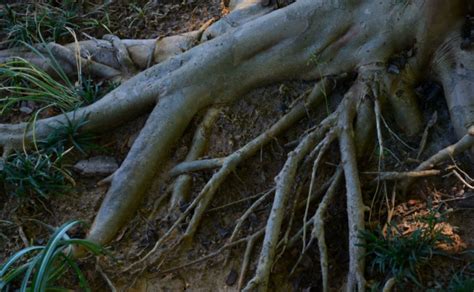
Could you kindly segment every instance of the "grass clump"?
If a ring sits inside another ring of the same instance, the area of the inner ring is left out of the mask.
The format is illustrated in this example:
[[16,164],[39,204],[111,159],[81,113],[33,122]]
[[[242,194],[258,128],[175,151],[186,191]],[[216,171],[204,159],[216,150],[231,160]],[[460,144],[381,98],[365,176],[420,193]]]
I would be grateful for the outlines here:
[[430,211],[428,215],[418,219],[421,227],[408,234],[404,234],[395,224],[388,225],[385,232],[379,227],[374,230],[366,230],[360,233],[360,237],[365,243],[361,246],[366,249],[366,253],[371,271],[379,273],[387,277],[394,277],[400,282],[408,280],[421,287],[422,286],[419,279],[419,269],[430,262],[434,254],[445,254],[439,247],[442,245],[448,245],[452,243],[451,238],[443,234],[438,224],[447,220],[436,211]]
[[[0,66],[0,94],[3,96],[0,99],[0,114],[4,114],[17,105],[23,102],[32,102],[40,106],[51,106],[62,111],[71,111],[84,104],[90,104],[96,101],[116,87],[116,83],[104,82],[97,83],[84,76],[80,76],[78,81],[74,82],[69,79],[59,66],[52,66],[59,78],[57,80],[40,68],[21,58],[17,58]],[[56,60],[52,59],[52,65],[57,64]]]
[[34,102],[43,105],[49,105],[57,107],[62,110],[69,111],[79,106],[82,102],[81,98],[69,79],[65,78],[64,83],[57,81],[44,71],[25,60],[20,58],[17,58],[4,64],[0,65],[0,79],[4,85],[0,89],[6,96],[0,99],[0,113],[3,114],[16,104],[23,102]]
[[6,42],[9,47],[16,47],[25,44],[30,44],[39,43],[43,41],[50,42],[55,42],[70,41],[69,29],[85,31],[100,29],[110,31],[103,19],[108,20],[108,15],[100,10],[95,10],[91,12],[86,12],[86,8],[83,1],[36,1],[33,3],[28,3],[20,5],[5,5],[0,12],[0,26],[2,34],[6,36]]
[[38,142],[37,145],[39,151],[48,154],[54,154],[58,157],[62,157],[66,153],[74,149],[85,155],[89,151],[99,149],[101,148],[93,142],[97,137],[91,133],[83,132],[82,129],[88,122],[87,117],[84,116],[76,120],[72,120],[66,117],[66,122],[58,124],[45,139]]
[[471,263],[463,269],[455,274],[452,278],[450,282],[447,290],[451,292],[470,292],[474,291],[474,264]]
[[95,136],[81,130],[87,123],[86,116],[74,121],[69,119],[64,123],[59,124],[50,134],[46,139],[39,141],[35,143],[36,151],[31,153],[23,152],[17,152],[7,157],[2,163],[0,170],[0,180],[4,183],[5,192],[22,198],[27,198],[37,195],[43,198],[47,198],[54,194],[67,192],[74,183],[74,181],[69,170],[68,166],[64,161],[70,151],[76,150],[85,155],[88,151],[101,148],[94,143]]
[[15,195],[21,198],[30,197],[34,195],[38,195],[44,198],[48,198],[52,194],[61,193],[69,189],[70,185],[73,181],[67,169],[61,165],[61,161],[62,157],[56,157],[52,154],[38,153],[34,153],[28,154],[24,152],[18,152],[11,155],[3,161],[2,169],[0,171],[0,180],[3,181],[5,190],[7,193]]
[[[18,152],[4,159],[0,171],[0,179],[4,184],[6,192],[21,197],[31,196],[37,194],[45,198],[52,194],[65,192],[74,183],[67,166],[63,162],[65,156],[73,150],[76,150],[83,154],[91,150],[100,148],[93,143],[94,136],[83,131],[83,127],[87,124],[87,117],[68,119],[66,115],[66,121],[58,124],[54,128],[49,136],[40,141],[34,141],[35,153]],[[4,97],[0,99],[0,114],[5,114],[26,102],[32,105],[32,119],[34,123],[42,109],[50,108],[58,112],[70,112],[82,105],[94,102],[115,87],[114,83],[95,83],[91,80],[79,75],[79,80],[73,83],[64,73],[59,66],[52,66],[58,77],[58,81],[42,70],[23,59],[18,58],[0,66],[0,92]],[[51,64],[58,64],[50,53]]]
[[19,251],[12,256],[4,263],[0,265],[0,291],[9,291],[11,290],[24,292],[25,291],[71,291],[57,285],[64,277],[72,274],[76,276],[82,291],[91,291],[87,281],[76,260],[71,256],[72,246],[74,245],[82,247],[96,255],[103,254],[104,252],[101,246],[87,240],[70,238],[67,233],[71,228],[80,223],[80,221],[70,221],[58,228],[51,237],[45,246],[30,246]]

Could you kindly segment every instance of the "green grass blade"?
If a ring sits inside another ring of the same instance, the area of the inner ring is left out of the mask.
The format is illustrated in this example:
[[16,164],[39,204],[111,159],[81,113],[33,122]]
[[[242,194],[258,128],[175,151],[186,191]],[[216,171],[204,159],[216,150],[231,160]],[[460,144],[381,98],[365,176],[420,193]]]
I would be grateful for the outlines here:
[[70,228],[77,224],[81,223],[81,221],[74,220],[64,224],[55,232],[45,248],[44,254],[41,258],[40,266],[34,280],[33,291],[36,292],[44,291],[46,287],[46,283],[45,278],[47,277],[48,267],[50,263],[51,258],[54,256],[56,248],[62,241],[64,236]]
[[32,247],[28,247],[14,254],[2,267],[0,271],[0,277],[3,277],[8,270],[10,266],[11,266],[18,260],[25,255],[31,252],[36,250],[40,250],[44,248],[45,247],[39,246],[30,246]]

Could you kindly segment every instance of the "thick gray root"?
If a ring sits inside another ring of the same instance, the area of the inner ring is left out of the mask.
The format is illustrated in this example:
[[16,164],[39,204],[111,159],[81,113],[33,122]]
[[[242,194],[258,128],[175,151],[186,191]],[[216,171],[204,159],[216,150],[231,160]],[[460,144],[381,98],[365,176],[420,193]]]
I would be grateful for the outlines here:
[[346,99],[347,103],[341,116],[339,125],[340,129],[340,150],[342,165],[344,172],[346,184],[347,207],[349,231],[349,253],[350,257],[348,278],[347,283],[347,291],[365,291],[365,287],[364,268],[365,268],[364,249],[359,246],[360,241],[359,237],[359,233],[365,229],[365,223],[364,216],[365,206],[363,202],[357,162],[356,146],[354,141],[354,133],[352,124],[355,116],[356,110],[355,104],[350,104],[357,101],[360,94],[365,94],[357,88],[353,88],[355,92],[348,93],[354,97]]
[[[100,243],[109,242],[119,230],[131,217],[140,204],[143,196],[150,185],[160,165],[169,155],[169,151],[176,143],[197,111],[204,106],[199,99],[184,95],[171,96],[161,99],[149,117],[144,127],[135,141],[126,158],[118,170],[114,173],[110,187],[92,226],[88,235],[88,239]],[[179,115],[180,119],[175,118]],[[161,127],[157,125],[166,125]]]
[[[458,138],[463,137],[474,124],[474,54],[472,50],[462,50],[461,45],[462,39],[456,34],[449,36],[443,46],[437,51],[432,65],[438,78],[442,83],[446,100],[450,113],[452,123]],[[474,161],[474,148],[471,152],[472,158]]]

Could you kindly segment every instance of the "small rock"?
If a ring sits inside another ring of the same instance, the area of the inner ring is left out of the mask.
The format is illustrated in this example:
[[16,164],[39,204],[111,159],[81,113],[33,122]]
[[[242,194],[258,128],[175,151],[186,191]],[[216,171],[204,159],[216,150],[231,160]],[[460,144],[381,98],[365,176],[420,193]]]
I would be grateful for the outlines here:
[[20,112],[27,114],[31,114],[33,111],[34,110],[29,107],[23,106],[19,108]]
[[390,64],[387,69],[387,72],[391,74],[399,75],[400,74],[400,70],[399,67],[393,64]]
[[98,176],[96,175],[103,176],[109,175],[117,170],[119,166],[117,162],[114,157],[100,156],[95,156],[97,157],[92,157],[86,160],[82,160],[75,164],[73,168],[83,176]]
[[238,274],[233,268],[228,275],[226,279],[226,285],[231,286],[232,286],[236,283],[238,276]]

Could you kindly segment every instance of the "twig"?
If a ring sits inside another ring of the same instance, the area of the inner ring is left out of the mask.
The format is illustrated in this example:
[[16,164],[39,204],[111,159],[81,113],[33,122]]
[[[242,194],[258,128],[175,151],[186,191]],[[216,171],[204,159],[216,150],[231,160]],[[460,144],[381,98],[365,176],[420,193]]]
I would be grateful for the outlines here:
[[96,269],[99,273],[104,279],[109,287],[111,291],[112,292],[116,292],[117,290],[114,285],[113,283],[103,270],[99,264],[97,262],[96,267]]
[[272,187],[272,188],[263,192],[250,196],[244,198],[227,204],[210,209],[206,212],[214,212],[230,207],[247,201],[256,198],[263,196],[261,195],[265,195],[269,192],[271,192],[275,190],[275,187]]
[[397,172],[362,172],[362,174],[369,175],[377,175],[377,180],[400,180],[408,178],[414,178],[430,176],[435,176],[441,174],[441,170],[424,170],[423,171],[419,171]]
[[417,155],[416,158],[418,160],[423,152],[426,146],[427,141],[429,133],[429,130],[434,126],[437,121],[438,115],[437,117],[437,112],[435,111],[432,116],[427,125],[423,133],[422,138],[420,142],[419,150]]
[[227,249],[248,241],[260,236],[263,235],[264,229],[262,228],[254,234],[251,235],[233,242],[228,243],[220,248],[216,251],[210,254],[200,258],[184,264],[177,267],[174,267],[160,272],[160,274],[165,274],[173,272],[189,266],[191,266],[207,260],[216,256],[223,252],[223,251]]

